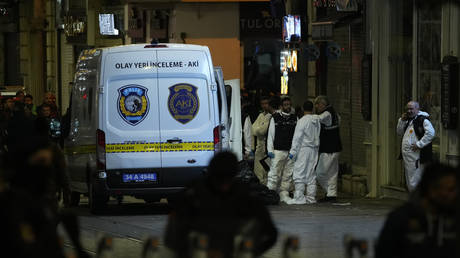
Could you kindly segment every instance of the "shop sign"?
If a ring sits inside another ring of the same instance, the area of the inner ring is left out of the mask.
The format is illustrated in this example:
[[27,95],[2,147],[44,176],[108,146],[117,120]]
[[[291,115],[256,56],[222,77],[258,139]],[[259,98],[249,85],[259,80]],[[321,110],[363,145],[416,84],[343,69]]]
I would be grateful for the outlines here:
[[365,55],[362,60],[361,71],[362,80],[361,81],[362,85],[361,100],[361,112],[363,119],[367,121],[371,121],[372,117],[372,55]]
[[335,7],[336,5],[336,0],[314,0],[313,2],[313,6],[320,8]]
[[243,37],[262,37],[279,38],[282,34],[282,19],[274,17],[270,15],[270,2],[258,2],[256,3],[240,3],[240,35]]
[[458,91],[459,80],[459,72],[460,64],[457,57],[453,56],[444,56],[441,66],[441,118],[444,129],[456,129],[457,127],[458,116],[459,108]]
[[320,56],[320,52],[319,47],[314,44],[310,44],[312,45],[308,45],[305,50],[306,50],[307,60],[308,61],[314,61],[318,60]]
[[287,95],[288,93],[288,83],[289,79],[288,72],[286,71],[284,71],[282,76],[281,77],[281,87],[280,91],[281,95]]
[[357,0],[313,0],[313,5],[318,8],[336,8],[337,11],[342,12],[354,12],[358,11],[358,5]]
[[327,56],[329,60],[338,60],[340,57],[342,52],[340,46],[335,42],[328,42],[326,50],[326,56]]
[[119,33],[118,29],[115,28],[114,15],[115,14],[99,14],[99,30],[101,35],[118,35]]
[[282,73],[286,71],[289,72],[297,72],[298,68],[297,55],[297,50],[284,50],[280,52],[280,70]]
[[86,33],[87,26],[86,17],[72,16],[66,16],[64,19],[64,32],[67,37],[72,37],[79,36]]
[[358,11],[358,5],[356,0],[336,0],[336,8],[338,12],[354,12]]

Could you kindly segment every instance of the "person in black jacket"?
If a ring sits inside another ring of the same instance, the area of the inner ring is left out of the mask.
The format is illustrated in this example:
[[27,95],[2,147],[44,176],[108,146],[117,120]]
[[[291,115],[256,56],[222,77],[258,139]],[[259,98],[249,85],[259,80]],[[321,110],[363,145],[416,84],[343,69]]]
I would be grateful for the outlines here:
[[235,239],[251,239],[253,243],[253,255],[259,256],[271,247],[276,242],[277,231],[265,206],[256,198],[252,196],[244,184],[238,182],[234,178],[238,169],[238,164],[235,154],[228,152],[222,152],[215,155],[208,167],[208,174],[206,178],[196,183],[185,191],[178,201],[177,205],[169,217],[165,235],[165,245],[174,251],[180,257],[192,257],[193,248],[190,244],[190,237],[197,234],[204,235],[209,239],[207,254],[214,254],[209,257],[233,257]]
[[376,247],[376,258],[412,258],[436,257],[440,258],[457,257],[456,252],[457,221],[455,217],[456,213],[456,204],[458,196],[458,168],[454,168],[443,164],[435,163],[427,166],[419,184],[416,190],[409,201],[389,214],[381,232]]
[[318,202],[330,201],[335,202],[337,199],[337,182],[339,166],[339,155],[342,150],[342,146],[339,129],[340,117],[338,113],[332,106],[326,96],[319,96],[314,100],[316,114],[321,114],[329,116],[332,123],[328,125],[322,123],[320,133],[319,158],[316,169],[317,179],[322,188],[326,191],[326,196]]

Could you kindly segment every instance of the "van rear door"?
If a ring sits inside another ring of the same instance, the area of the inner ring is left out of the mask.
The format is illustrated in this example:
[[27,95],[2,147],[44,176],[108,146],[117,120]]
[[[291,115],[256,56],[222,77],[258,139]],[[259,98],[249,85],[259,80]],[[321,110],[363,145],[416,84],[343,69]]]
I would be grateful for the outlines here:
[[[155,51],[150,50],[138,51],[128,52],[109,52],[104,61],[104,86],[102,119],[106,140],[106,170],[114,169],[161,168],[160,145],[160,128],[158,94],[157,67],[153,64],[156,60]],[[160,173],[155,170],[150,173]]]
[[214,71],[215,79],[217,84],[218,98],[219,112],[219,116],[221,128],[222,147],[225,151],[229,148],[230,144],[229,129],[231,125],[231,121],[229,118],[229,112],[228,108],[229,106],[227,92],[226,87],[224,81],[223,72],[221,67],[214,67]]
[[[158,68],[159,101],[160,139],[162,146],[161,154],[163,169],[167,174],[168,168],[206,167],[214,152],[214,136],[213,131],[216,126],[214,108],[215,96],[212,92],[210,83],[211,75],[210,65],[207,56],[204,51],[181,50],[169,51],[157,50]],[[173,173],[174,169],[169,169]]]

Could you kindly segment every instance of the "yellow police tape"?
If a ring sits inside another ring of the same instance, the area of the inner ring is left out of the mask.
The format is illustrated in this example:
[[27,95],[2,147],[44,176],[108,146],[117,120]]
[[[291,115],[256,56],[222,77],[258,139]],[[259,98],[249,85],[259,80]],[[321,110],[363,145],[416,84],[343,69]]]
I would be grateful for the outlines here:
[[69,146],[65,146],[64,149],[64,153],[66,154],[70,154],[74,155],[79,154],[84,154],[95,153],[96,151],[96,145],[94,144],[90,145],[85,145]]
[[115,153],[138,152],[169,152],[192,151],[214,151],[214,142],[184,142],[182,143],[134,143],[112,144],[106,144],[106,153]]
[[[193,151],[214,151],[214,142],[194,142],[172,143],[153,143],[131,142],[133,143],[128,143],[106,144],[106,153],[119,153],[142,152],[170,152]],[[65,149],[65,153],[70,154],[82,154],[93,153],[97,150],[95,145],[81,145],[83,146],[67,147]]]

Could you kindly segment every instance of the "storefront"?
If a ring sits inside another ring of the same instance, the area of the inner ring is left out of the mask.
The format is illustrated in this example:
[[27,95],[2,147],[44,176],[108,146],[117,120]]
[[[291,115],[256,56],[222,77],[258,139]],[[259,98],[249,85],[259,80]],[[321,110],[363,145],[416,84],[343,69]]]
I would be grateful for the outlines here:
[[[352,10],[342,11],[338,9],[336,4],[332,2],[326,5],[320,4],[313,5],[316,10],[316,19],[312,24],[312,31],[313,41],[320,52],[316,65],[316,82],[317,92],[322,95],[327,95],[331,103],[341,117],[340,131],[343,148],[340,157],[340,169],[339,175],[342,180],[342,191],[351,192],[358,195],[365,195],[367,191],[367,177],[370,166],[370,152],[369,144],[371,137],[371,124],[368,117],[363,115],[362,108],[367,99],[363,87],[363,63],[367,60],[366,43],[366,26],[364,13],[365,5],[361,3],[356,5]],[[350,186],[352,179],[355,186]],[[355,0],[350,2],[357,3]]]
[[[445,55],[459,56],[460,43],[458,30],[452,30],[452,26],[457,26],[460,5],[451,1],[407,1],[391,0],[386,2],[376,1],[368,1],[370,13],[382,15],[367,16],[370,21],[370,30],[378,32],[368,36],[368,40],[372,45],[372,118],[372,164],[370,176],[370,196],[377,196],[381,195],[390,196],[406,192],[402,162],[396,159],[400,151],[401,137],[397,136],[395,130],[397,120],[405,110],[406,103],[410,100],[415,100],[419,102],[422,110],[430,113],[430,120],[436,130],[436,136],[433,142],[434,159],[454,165],[458,163],[459,156],[458,147],[458,128],[444,129],[442,122],[442,114],[451,112],[448,107],[443,107],[441,98],[443,90],[442,81],[441,63]],[[458,92],[450,97],[453,103],[458,102]]]
[[270,2],[249,2],[249,3],[239,3],[240,35],[240,40],[242,44],[242,51],[244,54],[244,88],[258,96],[271,94],[278,95],[281,89],[280,54],[284,47],[282,40],[282,18],[275,18],[271,16]]

